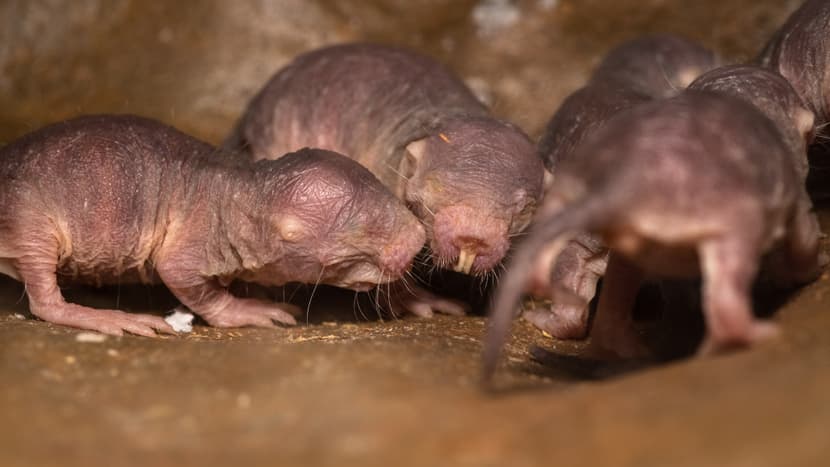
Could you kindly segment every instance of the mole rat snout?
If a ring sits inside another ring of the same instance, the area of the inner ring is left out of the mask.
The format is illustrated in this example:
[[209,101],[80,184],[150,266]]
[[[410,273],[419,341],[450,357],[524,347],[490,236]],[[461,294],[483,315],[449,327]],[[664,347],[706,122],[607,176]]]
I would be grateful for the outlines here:
[[381,249],[380,261],[380,266],[385,273],[397,277],[401,276],[411,267],[413,259],[421,251],[426,239],[426,233],[423,225],[412,216],[412,220],[406,227],[399,230],[397,234],[385,245]]
[[467,274],[472,272],[479,273],[488,271],[501,261],[509,246],[508,234],[509,222],[496,216],[489,210],[468,206],[451,206],[437,211],[434,220],[434,238],[432,243],[433,255],[442,264],[454,263],[454,270]]

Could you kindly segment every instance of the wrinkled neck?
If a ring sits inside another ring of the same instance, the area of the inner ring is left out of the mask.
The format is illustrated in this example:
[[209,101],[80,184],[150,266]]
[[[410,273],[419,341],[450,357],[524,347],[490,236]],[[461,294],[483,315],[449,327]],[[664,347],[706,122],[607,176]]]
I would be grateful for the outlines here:
[[260,268],[269,261],[273,261],[274,251],[278,246],[267,216],[273,212],[272,207],[262,205],[261,191],[256,189],[259,185],[251,170],[232,167],[218,167],[205,170],[200,179],[188,193],[189,197],[187,202],[194,216],[185,228],[192,229],[203,229],[204,249],[211,275],[237,276],[243,272]]

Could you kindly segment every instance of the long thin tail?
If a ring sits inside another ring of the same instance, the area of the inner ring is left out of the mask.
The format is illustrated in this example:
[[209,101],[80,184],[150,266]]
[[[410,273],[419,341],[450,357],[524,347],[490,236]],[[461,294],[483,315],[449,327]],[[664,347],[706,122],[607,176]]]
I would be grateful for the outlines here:
[[502,349],[507,339],[516,306],[524,290],[535,257],[548,242],[555,241],[559,244],[556,257],[574,235],[587,229],[594,220],[599,218],[595,197],[589,196],[566,207],[550,218],[534,225],[525,240],[519,245],[515,255],[501,281],[490,310],[488,327],[485,338],[482,358],[483,368],[482,378],[485,385],[489,382],[493,374]]

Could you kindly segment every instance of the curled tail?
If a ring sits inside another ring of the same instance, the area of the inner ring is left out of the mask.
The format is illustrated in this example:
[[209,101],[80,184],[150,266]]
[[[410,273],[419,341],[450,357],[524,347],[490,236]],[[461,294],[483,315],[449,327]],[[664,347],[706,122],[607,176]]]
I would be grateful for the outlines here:
[[483,366],[483,380],[485,384],[490,381],[502,349],[507,339],[514,314],[515,307],[522,295],[536,256],[548,242],[556,242],[554,261],[560,252],[575,235],[590,228],[603,217],[598,209],[597,197],[589,196],[567,206],[553,216],[535,224],[527,237],[519,246],[514,257],[510,262],[507,273],[503,275],[490,310],[482,358]]

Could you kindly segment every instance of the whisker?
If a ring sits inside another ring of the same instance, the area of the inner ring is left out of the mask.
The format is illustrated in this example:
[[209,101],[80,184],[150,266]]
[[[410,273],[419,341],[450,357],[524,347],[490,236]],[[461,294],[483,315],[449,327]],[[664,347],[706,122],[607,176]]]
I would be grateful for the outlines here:
[[121,285],[120,276],[118,282],[117,280],[116,291],[116,300],[115,309],[120,309],[120,299]]
[[498,274],[495,270],[491,270],[491,272],[488,276],[488,288],[493,288],[495,287],[498,276]]
[[[383,295],[386,299],[388,310],[390,315],[394,318],[395,315],[393,311],[391,300],[391,287],[392,287],[390,282],[383,282],[380,287],[386,287],[386,291],[381,294],[382,297]],[[383,322],[383,318],[381,312],[383,308],[379,303],[377,310],[379,319]],[[381,279],[385,275],[385,271],[381,271]]]
[[382,269],[380,272],[380,279],[379,284],[375,287],[375,291],[374,296],[373,305],[378,316],[380,319],[379,307],[380,309],[380,297],[383,280],[384,271]]
[[[294,287],[288,299],[288,302],[291,302],[294,298],[296,294],[300,289],[305,287],[305,285],[300,285]],[[283,290],[283,295],[285,295],[285,293]]]
[[419,285],[428,285],[420,276],[416,274],[412,271],[407,271],[407,272],[405,276],[411,278],[414,283],[416,286]]
[[397,319],[397,317],[394,312],[392,306],[392,288],[393,286],[391,282],[387,282],[386,285],[386,304],[389,308],[390,314],[392,315],[392,319]]
[[410,179],[404,175],[398,170],[389,164],[387,163],[385,163],[386,167],[392,171],[394,173],[403,179],[408,181]]
[[404,276],[398,281],[401,285],[408,293],[412,295],[416,295],[415,291],[411,288],[409,283],[406,280],[406,276]]
[[432,263],[426,258],[421,258],[417,256],[413,259],[413,263],[417,265],[423,266],[427,266]]
[[[360,304],[359,293],[355,292],[354,296],[353,307],[353,313],[356,305],[356,308],[359,313],[362,317],[364,321],[369,321],[368,318],[365,313],[364,313]],[[355,319],[359,321],[359,319],[356,313],[355,315]]]
[[27,284],[24,280],[23,285],[23,287],[21,295],[19,297],[15,303],[15,305],[19,304],[27,294]]
[[310,321],[310,310],[313,299],[319,284],[320,284],[323,274],[325,270],[325,266],[323,266],[320,272],[312,290],[307,306],[306,313],[306,324],[308,325]]

